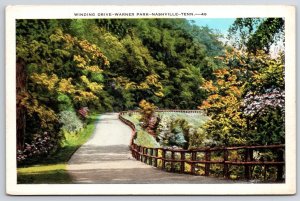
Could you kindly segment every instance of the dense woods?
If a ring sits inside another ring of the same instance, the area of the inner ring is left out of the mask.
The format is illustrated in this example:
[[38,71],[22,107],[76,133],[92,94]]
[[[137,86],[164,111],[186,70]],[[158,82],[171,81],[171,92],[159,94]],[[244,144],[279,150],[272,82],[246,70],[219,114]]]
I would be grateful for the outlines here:
[[[284,43],[284,19],[267,19],[237,19],[230,29],[231,40],[235,43],[225,45],[221,40],[221,36],[207,27],[200,27],[185,19],[100,19],[18,20],[16,24],[17,36],[17,135],[18,161],[23,161],[33,156],[43,156],[54,152],[61,147],[63,139],[69,134],[75,134],[87,124],[87,115],[94,113],[139,109],[143,109],[143,127],[149,134],[163,138],[159,131],[163,129],[161,118],[153,117],[155,108],[166,109],[202,109],[208,117],[206,123],[195,129],[190,136],[180,140],[194,146],[270,144],[279,144],[284,142],[284,52],[271,56],[270,49],[278,39]],[[173,142],[180,147],[180,143]],[[163,121],[167,121],[165,116]]]

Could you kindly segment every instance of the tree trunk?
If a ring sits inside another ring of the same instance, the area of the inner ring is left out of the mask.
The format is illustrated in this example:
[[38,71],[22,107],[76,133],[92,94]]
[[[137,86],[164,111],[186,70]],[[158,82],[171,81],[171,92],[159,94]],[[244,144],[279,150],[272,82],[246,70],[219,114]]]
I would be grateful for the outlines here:
[[17,139],[16,146],[17,144],[17,149],[23,149],[24,147],[24,140],[26,124],[26,116],[25,109],[20,103],[21,100],[23,96],[24,92],[26,92],[26,74],[25,65],[24,61],[20,60],[18,60],[16,64],[16,119]]

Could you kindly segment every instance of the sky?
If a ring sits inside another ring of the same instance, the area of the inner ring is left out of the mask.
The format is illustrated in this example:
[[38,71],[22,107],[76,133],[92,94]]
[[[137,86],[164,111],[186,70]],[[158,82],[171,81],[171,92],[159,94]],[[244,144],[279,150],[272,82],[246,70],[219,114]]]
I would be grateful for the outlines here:
[[[229,27],[232,25],[236,18],[189,18],[186,20],[194,20],[196,25],[201,26],[207,26],[212,29],[217,30],[222,34],[224,38],[220,38],[221,41],[225,43],[226,42],[228,42],[227,37]],[[272,45],[270,51],[272,57],[276,57],[281,50],[284,49],[283,41],[279,41],[277,42],[278,44],[276,45]]]
[[236,18],[190,18],[187,20],[194,20],[196,25],[201,26],[206,26],[206,24],[209,28],[218,30],[222,34],[225,36],[227,35],[229,27],[232,25]]

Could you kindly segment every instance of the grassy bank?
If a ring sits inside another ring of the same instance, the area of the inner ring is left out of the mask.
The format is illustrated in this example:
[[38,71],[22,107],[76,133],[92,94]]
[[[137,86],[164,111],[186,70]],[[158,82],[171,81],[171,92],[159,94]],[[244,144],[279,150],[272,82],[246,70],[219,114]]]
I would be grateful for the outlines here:
[[142,128],[140,124],[141,116],[140,114],[134,114],[130,115],[126,114],[122,116],[126,119],[127,119],[133,123],[134,123],[137,131],[137,135],[135,141],[136,144],[147,147],[160,147],[159,143],[156,141],[154,137],[150,135]]
[[[159,116],[161,120],[163,117],[168,117],[169,121],[168,123],[174,122],[177,120],[184,120],[189,123],[185,126],[195,130],[201,127],[209,118],[205,115],[201,113],[190,113],[170,112],[165,112],[163,113],[159,112],[157,113]],[[123,117],[129,120],[136,125],[137,135],[135,139],[135,143],[142,146],[149,147],[161,147],[161,146],[152,135],[149,135],[141,126],[141,122],[140,122],[142,117],[140,113],[135,113],[130,115],[128,114],[124,114]]]
[[67,183],[71,183],[71,179],[66,170],[66,166],[68,161],[74,152],[83,144],[88,140],[93,133],[95,129],[95,123],[99,115],[95,114],[89,117],[87,122],[87,126],[78,133],[76,134],[64,133],[65,139],[62,143],[62,147],[55,153],[51,155],[46,158],[40,160],[37,164],[24,166],[17,169],[17,182],[24,184],[40,184]]

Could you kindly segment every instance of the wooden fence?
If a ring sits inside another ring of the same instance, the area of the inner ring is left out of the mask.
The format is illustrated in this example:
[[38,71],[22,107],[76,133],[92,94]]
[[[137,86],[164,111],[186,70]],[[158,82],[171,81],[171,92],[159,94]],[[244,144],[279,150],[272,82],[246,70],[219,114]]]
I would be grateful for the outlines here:
[[[119,115],[120,120],[129,126],[133,130],[130,147],[132,155],[135,159],[166,171],[196,175],[203,175],[208,176],[217,171],[211,166],[216,165],[220,166],[218,169],[218,176],[222,176],[226,178],[230,178],[232,167],[242,167],[243,175],[244,179],[249,180],[253,178],[253,167],[261,167],[263,180],[266,180],[268,168],[274,167],[276,171],[276,181],[280,181],[284,180],[284,168],[285,164],[284,155],[285,145],[270,145],[227,147],[208,147],[186,150],[182,149],[162,148],[156,148],[140,146],[134,143],[134,138],[136,134],[135,125],[131,122],[123,117],[122,115],[128,112],[121,112]],[[270,159],[258,158],[253,154],[261,154],[270,152],[277,157]],[[184,111],[191,111],[189,110],[174,110],[178,112]],[[165,110],[162,112],[171,112]],[[138,111],[129,111],[133,113]]]
[[[179,110],[163,109],[156,109],[155,112],[157,112],[164,113],[164,112],[168,113],[172,112],[170,113],[179,113],[177,112],[182,113],[203,113],[203,111],[201,110]],[[135,114],[141,112],[138,110],[130,110],[128,111],[123,111],[119,113],[122,114],[126,114],[124,113],[129,114],[127,113]]]

